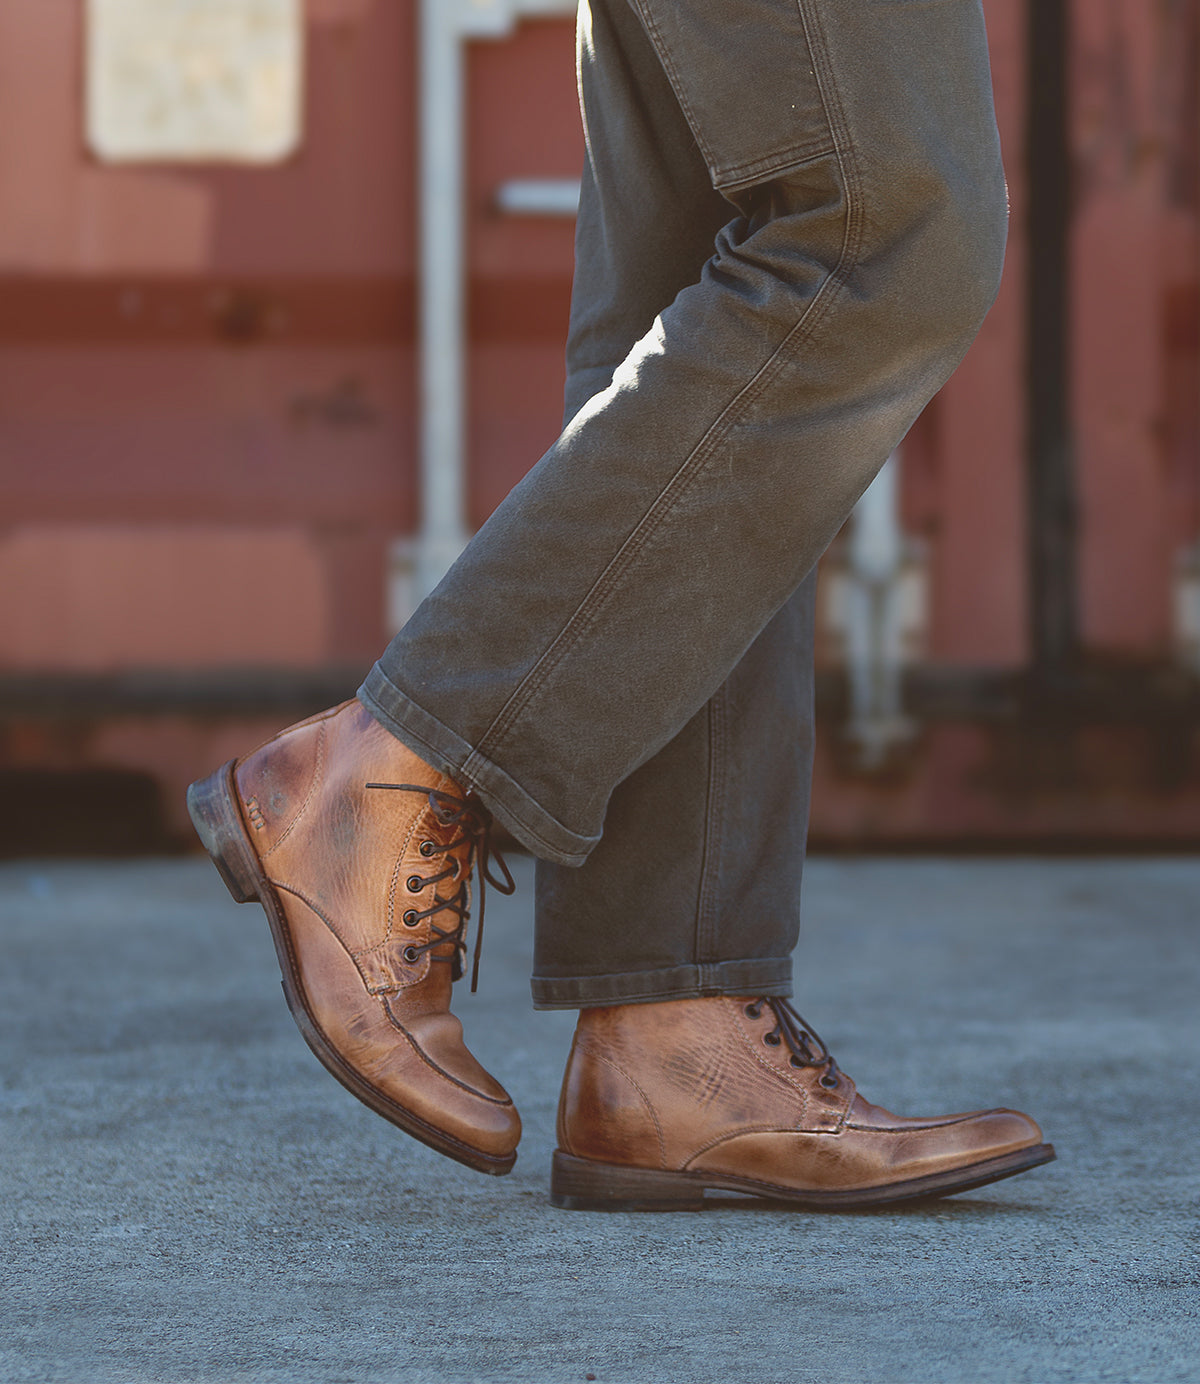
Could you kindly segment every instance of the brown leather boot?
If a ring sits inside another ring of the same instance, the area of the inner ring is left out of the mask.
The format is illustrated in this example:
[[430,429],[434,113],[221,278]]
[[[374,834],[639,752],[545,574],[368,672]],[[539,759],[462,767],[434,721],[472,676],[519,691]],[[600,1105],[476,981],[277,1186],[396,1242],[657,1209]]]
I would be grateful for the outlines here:
[[[383,729],[356,700],[288,728],[243,759],[232,762],[188,790],[188,809],[196,828],[235,900],[262,903],[271,926],[289,1007],[308,1044],[325,1067],[351,1092],[379,1114],[442,1153],[481,1171],[504,1174],[514,1165],[521,1122],[509,1096],[465,1048],[460,1022],[449,1012],[452,979],[461,974],[470,876],[474,863],[487,872],[487,811]],[[512,892],[507,869],[496,887]]]
[[552,1203],[568,1209],[656,1210],[701,1208],[706,1187],[753,1193],[817,1209],[857,1207],[962,1191],[1018,1173],[1055,1158],[1036,1123],[1020,1112],[998,1109],[926,1119],[902,1119],[864,1100],[815,1034],[784,1000],[715,997],[582,1010],[564,1080],[552,1174]]

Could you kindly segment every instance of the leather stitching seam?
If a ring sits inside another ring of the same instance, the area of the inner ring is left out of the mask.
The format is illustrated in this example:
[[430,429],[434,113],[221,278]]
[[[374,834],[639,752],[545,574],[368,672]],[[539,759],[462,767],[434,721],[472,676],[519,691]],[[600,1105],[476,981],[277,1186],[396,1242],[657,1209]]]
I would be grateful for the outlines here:
[[948,1118],[905,1128],[883,1128],[876,1126],[861,1124],[847,1121],[844,1128],[878,1134],[909,1135],[928,1129],[940,1129],[967,1122],[976,1116],[973,1114],[965,1114],[955,1118]]
[[286,840],[296,826],[307,809],[317,788],[323,779],[327,736],[327,725],[323,722],[319,725],[316,763],[306,796],[290,822],[276,842],[262,855],[264,860],[276,851]]
[[[437,1064],[426,1054],[409,1031],[402,1026],[391,1013],[384,1001],[384,996],[395,991],[378,992],[366,987],[369,994],[380,1002],[390,1025],[403,1035],[415,1052],[430,1068],[461,1089],[481,1099],[497,1105],[512,1105],[511,1097],[498,1098],[489,1096],[455,1077]],[[326,925],[353,960],[354,956],[345,945],[329,918],[317,905],[298,890],[273,880],[267,880],[274,888],[293,895],[306,904]]]
[[500,1098],[489,1096],[452,1075],[427,1055],[411,1033],[398,1022],[384,1003],[383,1007],[390,1024],[403,1035],[419,1058],[434,1071],[457,1087],[480,1099],[499,1106],[512,1106],[511,1097]]
[[578,1051],[586,1054],[624,1079],[637,1093],[643,1102],[655,1127],[660,1153],[660,1165],[664,1170],[668,1167],[665,1150],[665,1142],[660,1122],[653,1104],[637,1081],[616,1064],[596,1051],[592,1046],[585,1041],[579,1045]]
[[277,890],[293,895],[313,911],[325,924],[359,971],[365,990],[373,996],[377,997],[383,994],[396,993],[407,986],[393,981],[383,986],[375,986],[362,974],[362,969],[358,964],[359,958],[383,946],[383,942],[355,951],[349,946],[330,917],[307,895],[295,887],[268,877],[268,882]]
[[809,1092],[790,1073],[775,1066],[758,1051],[758,1046],[745,1031],[739,1021],[737,1015],[730,1015],[736,1033],[754,1061],[776,1079],[781,1080],[794,1089],[801,1099],[801,1106],[796,1125],[797,1130],[807,1113],[809,1104]]
[[767,1133],[775,1133],[788,1135],[797,1134],[809,1137],[831,1137],[836,1131],[800,1130],[787,1126],[781,1126],[776,1122],[767,1124],[743,1125],[734,1130],[717,1135],[698,1148],[688,1159],[684,1166],[685,1171],[699,1157],[716,1147],[746,1134]]

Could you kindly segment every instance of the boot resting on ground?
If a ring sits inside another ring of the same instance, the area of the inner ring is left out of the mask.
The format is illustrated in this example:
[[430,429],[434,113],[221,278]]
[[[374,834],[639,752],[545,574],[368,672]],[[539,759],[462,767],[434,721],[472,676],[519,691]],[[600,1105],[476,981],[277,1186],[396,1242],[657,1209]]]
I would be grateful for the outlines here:
[[817,1209],[860,1207],[966,1190],[1053,1160],[1054,1152],[1033,1120],[1017,1111],[997,1109],[925,1119],[900,1118],[864,1100],[815,1035],[784,1000],[715,997],[582,1010],[563,1084],[552,1173],[552,1203],[568,1209],[700,1209],[706,1187],[752,1193]]

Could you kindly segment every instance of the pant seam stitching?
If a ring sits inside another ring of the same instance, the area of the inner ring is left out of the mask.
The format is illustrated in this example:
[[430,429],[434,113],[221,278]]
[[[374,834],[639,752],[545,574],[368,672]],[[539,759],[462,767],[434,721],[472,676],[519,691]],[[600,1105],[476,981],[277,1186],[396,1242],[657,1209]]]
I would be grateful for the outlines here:
[[[634,0],[635,7],[708,170],[713,187],[723,192],[736,190],[755,181],[775,176],[834,151],[827,147],[806,146],[804,141],[793,141],[757,158],[730,165],[720,163],[704,135],[692,108],[661,29],[642,0]],[[811,37],[801,15],[801,24],[808,56],[812,58]],[[822,99],[823,110],[828,124],[829,116]]]
[[712,960],[717,928],[717,907],[719,899],[720,860],[725,780],[724,710],[725,695],[723,686],[710,700],[708,708],[708,778],[704,824],[704,842],[698,902],[696,934],[696,961],[702,966]]
[[706,979],[719,981],[722,972],[740,967],[782,967],[790,973],[792,961],[789,956],[730,956],[723,960],[714,960],[702,968],[690,962],[681,962],[676,966],[658,966],[640,970],[614,970],[593,976],[532,976],[531,983],[534,987],[555,988],[594,984],[600,981],[623,981],[634,976],[659,976],[681,972],[695,972],[695,989]]
[[840,257],[801,316],[761,368],[729,402],[671,478],[557,636],[481,737],[477,751],[481,755],[485,746],[493,757],[556,669],[593,624],[614,589],[700,475],[722,441],[779,372],[823,322],[857,262],[862,227],[861,188],[848,140],[842,149],[846,128],[840,101],[831,99],[821,73],[833,87],[824,50],[813,44],[805,0],[797,0],[813,60],[818,88],[846,198],[845,225]]
[[[533,981],[551,985],[592,982],[597,980],[620,979],[632,976],[695,969],[694,963],[682,962],[674,966],[637,969],[625,971],[611,971],[596,975],[560,976],[533,976]],[[790,956],[775,957],[735,957],[716,960],[707,964],[717,970],[744,966],[753,967],[783,965],[790,966]]]
[[599,616],[609,597],[701,475],[723,440],[783,366],[825,318],[831,301],[843,286],[848,268],[844,272],[832,271],[823,282],[812,303],[762,367],[729,404],[663,488],[634,530],[547,650],[481,738],[479,749],[494,756],[545,684]]
[[[586,850],[569,852],[546,837],[544,833],[530,824],[526,814],[517,811],[506,798],[505,809],[530,837],[556,858],[567,856],[582,861],[595,843],[593,838],[583,836],[564,825],[520,785],[516,785],[534,808],[566,836],[587,846]],[[394,712],[383,706],[365,686],[359,692],[392,722],[403,726],[405,733],[424,746],[429,753],[443,762],[452,758]],[[462,766],[457,768],[450,762],[451,778],[461,777],[472,787],[479,787],[474,774],[467,769],[477,763],[491,767],[491,762],[473,748]],[[430,720],[440,725],[435,717],[398,689],[394,689],[397,695],[408,701]],[[500,797],[489,785],[483,789],[494,797]],[[381,674],[390,687],[395,686]]]
[[665,71],[669,82],[707,167],[711,178],[715,160],[692,110],[669,49],[660,29],[642,0],[634,0],[641,21]]
[[835,147],[830,143],[807,148],[802,144],[793,144],[780,148],[773,153],[720,170],[713,184],[722,193],[735,192],[755,183],[778,178],[787,173],[797,171],[804,166],[836,153]]
[[714,976],[714,984],[723,988],[706,990],[700,984],[684,985],[641,991],[629,990],[616,995],[610,991],[603,994],[577,993],[566,995],[547,989],[540,992],[534,983],[532,1001],[535,1009],[577,1009],[595,1007],[607,1007],[636,1003],[650,1003],[687,998],[699,998],[716,995],[732,998],[742,997],[752,993],[757,996],[791,997],[792,983],[790,974],[771,980],[755,980],[751,982],[722,981]]

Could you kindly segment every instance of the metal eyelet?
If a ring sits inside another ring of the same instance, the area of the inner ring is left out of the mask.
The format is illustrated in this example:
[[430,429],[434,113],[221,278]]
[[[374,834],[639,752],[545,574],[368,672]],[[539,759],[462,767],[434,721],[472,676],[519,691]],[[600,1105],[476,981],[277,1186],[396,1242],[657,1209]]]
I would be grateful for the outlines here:
[[773,1031],[764,1035],[763,1042],[771,1046],[779,1046],[781,1042],[780,1036]]
[[819,1083],[823,1088],[831,1090],[837,1088],[840,1080],[836,1077],[831,1077],[827,1074],[820,1078]]
[[794,1068],[800,1069],[805,1065],[794,1053],[790,1058],[790,1065]]
[[411,909],[404,912],[401,919],[405,927],[416,927],[420,920],[416,911]]
[[421,842],[419,849],[420,854],[424,857],[429,857],[433,855],[437,848],[436,843],[430,840],[426,840]]
[[407,890],[411,893],[420,893],[424,886],[424,882],[421,877],[414,875],[409,877],[406,883]]
[[752,1003],[745,1006],[744,1011],[745,1015],[752,1019],[760,1018],[761,1010],[760,1006]]
[[405,961],[414,964],[419,960],[419,954],[415,946],[410,945],[405,947],[402,954]]

